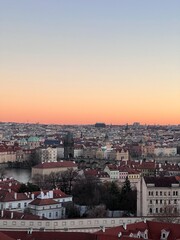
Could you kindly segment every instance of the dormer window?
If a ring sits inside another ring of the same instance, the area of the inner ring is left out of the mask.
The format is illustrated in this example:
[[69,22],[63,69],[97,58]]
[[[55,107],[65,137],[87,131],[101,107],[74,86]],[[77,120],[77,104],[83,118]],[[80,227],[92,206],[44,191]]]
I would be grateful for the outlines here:
[[144,232],[143,240],[144,239],[148,239],[148,232],[147,228]]
[[161,232],[161,240],[166,240],[168,237],[169,233],[170,232],[165,230],[165,229],[162,229]]

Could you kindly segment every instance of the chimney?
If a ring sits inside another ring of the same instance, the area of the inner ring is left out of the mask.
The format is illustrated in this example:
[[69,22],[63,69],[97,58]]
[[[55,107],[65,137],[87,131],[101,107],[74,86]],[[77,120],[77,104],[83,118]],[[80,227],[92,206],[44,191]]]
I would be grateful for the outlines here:
[[127,227],[126,223],[123,223],[123,227],[126,231]]
[[118,234],[118,238],[119,238],[123,235],[122,234],[120,231]]
[[11,212],[11,219],[13,219],[13,212]]
[[100,226],[100,229],[103,231],[101,232],[105,232],[105,226]]
[[1,210],[1,218],[3,218],[4,214],[4,212],[5,211]]
[[48,196],[49,194],[49,198],[53,198],[53,190],[50,190]]
[[34,199],[34,194],[32,192],[31,197],[33,201]]
[[14,198],[17,199],[17,193],[15,191],[14,196]]
[[31,227],[29,230],[28,228],[27,234],[32,234],[33,229]]

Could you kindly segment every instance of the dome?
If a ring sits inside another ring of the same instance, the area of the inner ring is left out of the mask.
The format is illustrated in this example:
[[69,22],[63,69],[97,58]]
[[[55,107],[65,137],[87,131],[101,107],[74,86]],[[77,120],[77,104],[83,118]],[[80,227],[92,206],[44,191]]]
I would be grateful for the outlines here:
[[39,142],[39,138],[35,136],[32,136],[28,138],[28,142]]

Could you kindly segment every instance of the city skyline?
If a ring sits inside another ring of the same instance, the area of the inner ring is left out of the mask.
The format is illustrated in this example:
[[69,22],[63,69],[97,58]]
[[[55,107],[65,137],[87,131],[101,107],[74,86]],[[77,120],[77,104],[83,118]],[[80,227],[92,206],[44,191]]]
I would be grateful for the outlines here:
[[108,124],[123,124],[137,122],[144,124],[180,124],[180,67],[180,17],[179,13],[180,5],[179,0],[167,1],[154,1],[146,2],[129,0],[125,1],[110,1],[104,0],[94,1],[60,1],[56,0],[50,1],[24,1],[0,0],[0,13],[1,17],[0,26],[1,31],[0,44],[0,75],[1,83],[0,92],[1,96],[0,107],[0,122],[34,122],[58,124],[93,124],[97,122],[104,122]]

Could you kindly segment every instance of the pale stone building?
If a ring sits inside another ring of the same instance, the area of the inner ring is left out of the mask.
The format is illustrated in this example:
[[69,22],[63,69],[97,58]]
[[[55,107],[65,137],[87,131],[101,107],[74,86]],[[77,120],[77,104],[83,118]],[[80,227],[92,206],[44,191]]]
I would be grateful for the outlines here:
[[178,213],[180,208],[180,187],[179,183],[176,178],[177,177],[172,176],[174,177],[147,177],[141,178],[137,186],[137,216],[151,216],[160,215],[165,213],[169,214]]
[[77,170],[78,168],[76,163],[72,161],[66,161],[62,160],[58,162],[45,162],[37,165],[33,167],[32,168],[32,178],[37,174],[39,174],[43,176],[46,175],[48,175],[53,172],[55,173],[60,172],[67,171],[69,169]]

